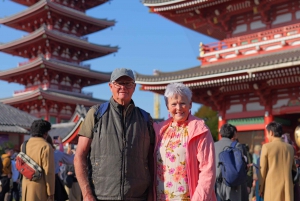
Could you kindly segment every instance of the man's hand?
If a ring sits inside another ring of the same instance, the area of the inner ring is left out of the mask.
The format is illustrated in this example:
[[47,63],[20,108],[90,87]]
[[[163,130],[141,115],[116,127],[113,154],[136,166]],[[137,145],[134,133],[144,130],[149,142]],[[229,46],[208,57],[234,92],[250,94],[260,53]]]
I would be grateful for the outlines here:
[[96,201],[96,200],[93,195],[89,194],[88,194],[83,197],[83,201]]
[[54,195],[52,195],[48,196],[48,197],[47,201],[54,201]]

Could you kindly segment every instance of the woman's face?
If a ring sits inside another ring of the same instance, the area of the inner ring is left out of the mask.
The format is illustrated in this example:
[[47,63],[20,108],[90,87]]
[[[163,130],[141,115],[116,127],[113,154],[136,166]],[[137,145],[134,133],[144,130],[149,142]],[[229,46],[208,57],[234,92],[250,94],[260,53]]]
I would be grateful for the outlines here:
[[182,96],[178,94],[176,94],[173,96],[168,98],[167,107],[169,112],[173,118],[173,121],[179,123],[183,122],[187,119],[189,114],[189,110],[191,109],[192,104],[191,100],[190,102],[186,96]]

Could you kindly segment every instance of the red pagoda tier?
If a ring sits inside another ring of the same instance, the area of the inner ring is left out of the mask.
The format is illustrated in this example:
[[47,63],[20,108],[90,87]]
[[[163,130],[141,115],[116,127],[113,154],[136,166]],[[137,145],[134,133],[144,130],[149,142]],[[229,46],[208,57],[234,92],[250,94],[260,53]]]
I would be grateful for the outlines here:
[[15,2],[30,6],[28,9],[15,15],[0,19],[0,23],[13,28],[24,31],[29,32],[29,34],[21,38],[8,43],[0,44],[0,51],[16,56],[22,57],[28,59],[28,61],[22,62],[15,68],[0,72],[0,79],[5,81],[18,83],[24,85],[25,89],[14,92],[13,97],[2,99],[1,102],[11,105],[36,116],[48,120],[52,123],[68,122],[74,113],[77,104],[83,105],[88,107],[100,103],[104,101],[92,97],[92,93],[87,93],[82,91],[83,87],[104,83],[109,81],[110,73],[107,73],[91,70],[89,65],[81,63],[87,60],[93,59],[117,52],[118,47],[113,47],[106,45],[99,45],[88,42],[86,35],[113,26],[116,22],[111,20],[93,18],[86,15],[85,10],[101,4],[107,1],[83,1],[77,2],[40,0],[42,1],[24,1],[20,0]]
[[299,97],[300,93],[300,6],[299,1],[277,0],[256,0],[252,1],[228,0],[218,0],[214,1],[206,0],[183,1],[177,0],[145,0],[144,4],[150,7],[150,10],[175,22],[198,32],[222,40],[211,44],[200,44],[200,53],[198,58],[202,65],[175,72],[157,72],[154,76],[137,74],[137,83],[141,84],[143,90],[151,91],[156,93],[163,94],[167,84],[174,82],[182,82],[191,88],[193,92],[193,101],[211,107],[219,112],[219,127],[227,122],[237,126],[239,133],[239,140],[252,146],[263,143],[267,141],[265,126],[273,120],[283,123],[285,132],[292,133],[299,123],[300,101]]
[[[102,0],[84,1],[77,1],[59,0],[51,0],[51,1],[63,6],[69,7],[74,9],[82,11],[86,11],[88,9],[95,7],[104,3],[108,2],[110,0]],[[11,0],[13,1],[20,4],[27,6],[31,6],[39,2],[41,0]]]

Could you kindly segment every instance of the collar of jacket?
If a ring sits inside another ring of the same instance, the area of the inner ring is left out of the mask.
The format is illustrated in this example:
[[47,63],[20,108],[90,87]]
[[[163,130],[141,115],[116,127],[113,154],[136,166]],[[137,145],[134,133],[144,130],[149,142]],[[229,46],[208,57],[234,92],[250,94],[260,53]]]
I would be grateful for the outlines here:
[[126,109],[123,105],[121,105],[114,100],[112,96],[110,100],[110,105],[112,106],[115,111],[117,111],[121,116],[122,114],[122,113],[126,112],[127,115],[135,106],[134,102],[133,101],[132,99],[127,107]]
[[[189,137],[189,141],[193,138],[198,136],[208,131],[207,127],[205,124],[204,120],[194,116],[190,114],[187,121],[188,133]],[[161,137],[165,131],[168,127],[171,122],[172,120],[173,122],[173,118],[172,117],[163,122],[160,122],[163,124],[159,132],[159,138],[161,138]]]

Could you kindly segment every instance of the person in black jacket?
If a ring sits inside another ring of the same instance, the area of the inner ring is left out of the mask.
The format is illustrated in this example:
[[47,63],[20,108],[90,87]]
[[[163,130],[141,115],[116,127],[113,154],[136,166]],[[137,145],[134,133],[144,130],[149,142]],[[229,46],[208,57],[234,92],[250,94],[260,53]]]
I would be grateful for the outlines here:
[[[76,177],[75,171],[74,164],[72,165],[66,165],[65,169],[63,173],[63,177],[65,186],[65,188],[69,197],[69,201],[81,201],[82,199],[82,195],[81,190]],[[75,154],[75,149],[71,148],[73,146],[69,144],[67,152],[69,154]]]

